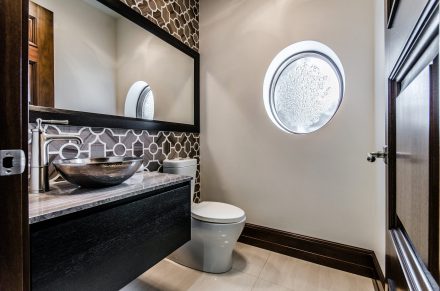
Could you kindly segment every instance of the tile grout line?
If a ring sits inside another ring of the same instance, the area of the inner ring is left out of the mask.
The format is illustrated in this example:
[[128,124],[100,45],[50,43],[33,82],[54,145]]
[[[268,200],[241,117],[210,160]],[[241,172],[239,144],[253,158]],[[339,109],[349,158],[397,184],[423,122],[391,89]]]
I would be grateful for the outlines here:
[[268,251],[269,253],[260,271],[259,270],[259,274],[255,276],[256,275],[249,274],[242,271],[239,271],[240,273],[252,276],[256,278],[255,282],[252,284],[251,289],[252,290],[254,290],[256,285],[257,285],[258,281],[261,279],[260,276],[271,254],[271,251]]
[[256,276],[256,279],[252,285],[251,290],[251,291],[255,289],[255,287],[259,279],[260,278]]
[[271,254],[269,252],[269,254],[266,259],[266,260],[261,269],[259,273],[256,277],[256,279],[254,283],[251,288],[251,290],[254,290],[256,285],[257,284],[259,280],[263,280],[260,278],[260,276]]
[[[250,291],[254,290],[254,288],[259,278],[259,277],[252,274],[247,273],[239,270],[237,269],[235,269],[239,272],[237,273],[243,274],[247,276],[250,276],[255,278],[255,280],[252,285]],[[240,248],[237,243],[235,247],[234,246],[234,251],[235,251],[239,248]],[[234,269],[233,267],[231,270]]]
[[264,264],[263,265],[263,266],[260,271],[258,275],[258,277],[260,280],[261,278],[262,280],[261,275],[269,259],[272,254],[271,250],[270,252],[269,250],[269,255],[268,255]]
[[283,288],[287,290],[292,290],[292,291],[294,290],[289,287],[282,285],[278,282],[274,282],[270,280],[264,279],[261,276],[262,273],[265,267],[266,266],[269,259],[272,255],[276,254],[275,252],[269,251],[269,254],[264,265],[259,274],[258,277],[257,281],[259,280],[273,284],[277,286],[283,287]]
[[260,279],[261,280],[264,280],[262,279],[261,279],[261,275],[264,269],[264,268],[266,265],[270,256],[271,256],[271,252],[269,250],[269,253],[257,277],[257,278],[252,287],[251,290],[254,290],[256,285]]

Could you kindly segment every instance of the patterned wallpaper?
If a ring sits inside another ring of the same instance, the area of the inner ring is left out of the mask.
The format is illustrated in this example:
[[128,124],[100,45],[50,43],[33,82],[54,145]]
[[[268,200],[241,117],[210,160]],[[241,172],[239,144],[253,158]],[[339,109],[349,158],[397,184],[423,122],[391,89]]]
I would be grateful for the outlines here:
[[190,47],[197,51],[199,47],[199,0],[120,0],[164,30]]
[[52,134],[78,134],[85,142],[81,145],[63,141],[55,141],[51,142],[48,149],[50,165],[49,171],[51,179],[58,179],[59,175],[52,165],[52,161],[62,158],[78,158],[122,156],[131,156],[142,157],[144,169],[148,171],[162,171],[163,159],[184,158],[195,158],[198,162],[196,177],[194,201],[199,203],[200,199],[200,145],[199,134],[191,133],[163,132],[154,132],[142,130],[98,128],[69,126],[49,125],[45,125],[46,132]]

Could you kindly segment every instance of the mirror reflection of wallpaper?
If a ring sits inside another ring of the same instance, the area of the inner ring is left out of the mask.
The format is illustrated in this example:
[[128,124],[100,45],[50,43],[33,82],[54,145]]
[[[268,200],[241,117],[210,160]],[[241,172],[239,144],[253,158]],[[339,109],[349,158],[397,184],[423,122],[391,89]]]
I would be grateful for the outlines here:
[[154,1],[148,0],[120,0],[124,3],[139,13],[188,46],[197,51],[199,47],[199,0],[158,0]]

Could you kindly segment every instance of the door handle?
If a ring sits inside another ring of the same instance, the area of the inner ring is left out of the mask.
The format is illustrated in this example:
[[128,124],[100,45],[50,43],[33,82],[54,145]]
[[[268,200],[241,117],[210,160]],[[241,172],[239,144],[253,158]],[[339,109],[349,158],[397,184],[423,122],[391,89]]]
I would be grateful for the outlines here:
[[21,174],[24,172],[26,165],[26,159],[24,151],[20,149],[15,149],[11,150],[0,150],[0,176],[8,176]]
[[387,146],[384,146],[383,149],[383,151],[370,152],[367,156],[367,161],[372,163],[375,162],[377,158],[382,158],[385,164],[387,163],[388,153]]

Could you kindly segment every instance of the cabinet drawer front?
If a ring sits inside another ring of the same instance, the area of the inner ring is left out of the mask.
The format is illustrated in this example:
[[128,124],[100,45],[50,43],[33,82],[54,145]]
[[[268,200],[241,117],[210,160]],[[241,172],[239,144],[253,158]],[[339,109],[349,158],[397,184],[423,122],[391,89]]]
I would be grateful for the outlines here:
[[32,290],[117,290],[131,281],[190,239],[190,185],[185,186],[132,201],[119,203],[99,210],[58,222],[40,225],[31,226],[31,256]]

